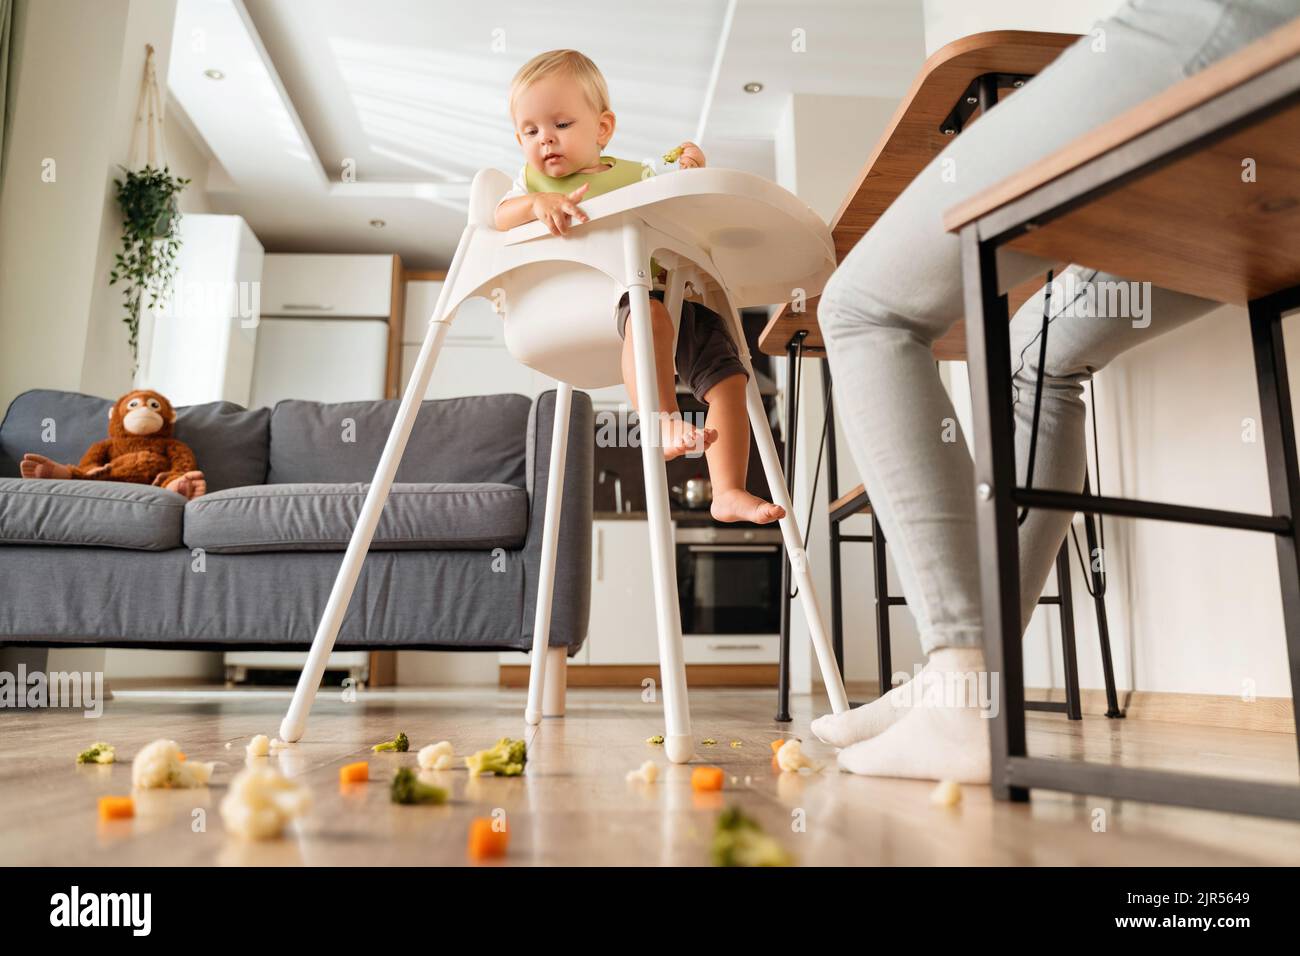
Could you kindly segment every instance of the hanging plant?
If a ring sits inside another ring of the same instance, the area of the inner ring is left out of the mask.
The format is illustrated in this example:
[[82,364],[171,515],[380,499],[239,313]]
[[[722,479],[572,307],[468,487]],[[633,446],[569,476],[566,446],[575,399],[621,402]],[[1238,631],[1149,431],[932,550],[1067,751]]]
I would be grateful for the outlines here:
[[123,293],[126,314],[122,321],[127,324],[134,371],[138,368],[138,335],[142,300],[147,294],[151,308],[167,299],[176,267],[176,256],[180,246],[178,229],[181,217],[177,196],[191,180],[172,176],[168,167],[162,169],[146,166],[136,172],[119,166],[126,175],[124,180],[114,180],[117,201],[123,215],[122,251],[116,254],[109,285],[122,281],[126,283]]

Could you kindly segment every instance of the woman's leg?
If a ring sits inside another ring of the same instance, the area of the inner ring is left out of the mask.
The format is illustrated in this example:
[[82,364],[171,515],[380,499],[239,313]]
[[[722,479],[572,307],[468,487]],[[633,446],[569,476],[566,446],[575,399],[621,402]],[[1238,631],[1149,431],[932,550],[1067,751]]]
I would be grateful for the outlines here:
[[[942,211],[1195,71],[1209,47],[1220,57],[1252,39],[1220,4],[1202,0],[1185,6],[1158,2],[1128,5],[1101,25],[1104,49],[1089,37],[1072,47],[1031,83],[963,132],[901,195],[846,258],[824,291],[819,310],[849,445],[891,544],[909,606],[918,620],[923,647],[943,674],[983,666],[972,464],[933,361],[930,346],[961,316],[962,293],[958,239],[942,231]],[[923,716],[919,707],[878,738],[856,745],[845,764],[860,772],[931,777],[944,773],[987,780],[987,730],[972,707]],[[1071,371],[1044,402],[1035,485],[1083,480],[1083,441],[1077,390],[1087,375],[1142,338],[1126,335],[1120,325],[1076,320],[1049,342],[1049,356]],[[1033,515],[1022,530],[1024,594],[1039,594],[1069,516]],[[1010,252],[1000,259],[1002,283],[1007,287],[1046,269],[1046,264]],[[818,733],[832,742],[843,741],[865,716],[856,712],[819,721]],[[1169,316],[1153,315],[1147,337],[1204,308],[1186,297],[1174,297]],[[1032,304],[1018,314],[1012,340],[1023,345],[1041,323],[1041,300],[1036,318]],[[1027,447],[1025,400],[1017,406],[1018,446]],[[890,707],[885,700],[868,705],[878,715]]]

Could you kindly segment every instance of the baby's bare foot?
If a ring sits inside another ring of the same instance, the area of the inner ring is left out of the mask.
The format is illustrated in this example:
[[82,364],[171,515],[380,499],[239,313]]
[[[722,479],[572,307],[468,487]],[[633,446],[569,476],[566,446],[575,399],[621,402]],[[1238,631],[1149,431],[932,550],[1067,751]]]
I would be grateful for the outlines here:
[[661,442],[665,460],[672,460],[683,455],[700,455],[719,437],[716,429],[697,426],[678,416],[666,416],[663,420],[661,435]]
[[717,520],[725,522],[749,521],[758,524],[768,524],[785,516],[784,509],[777,505],[763,500],[741,489],[733,489],[715,494],[711,508],[711,516]]
[[71,477],[71,469],[67,466],[56,462],[44,456],[34,453],[25,453],[23,460],[19,463],[20,473],[23,478],[45,478],[66,479]]
[[201,471],[195,470],[173,479],[164,485],[165,490],[171,490],[191,500],[205,494],[207,489],[205,477]]

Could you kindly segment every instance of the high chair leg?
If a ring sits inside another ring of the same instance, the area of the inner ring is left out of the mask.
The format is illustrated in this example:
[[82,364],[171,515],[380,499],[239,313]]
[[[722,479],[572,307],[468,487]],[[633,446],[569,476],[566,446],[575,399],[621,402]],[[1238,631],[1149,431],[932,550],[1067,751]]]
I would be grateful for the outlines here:
[[544,521],[530,667],[529,687],[525,715],[526,722],[531,725],[539,724],[543,716],[544,691],[547,680],[546,668],[548,652],[558,538],[561,515],[570,413],[572,402],[572,385],[558,381],[547,484]]
[[747,409],[753,433],[773,501],[786,511],[779,524],[807,623],[833,713],[840,713],[849,709],[849,703],[833,649],[824,627],[822,614],[808,564],[808,559],[796,521],[793,505],[783,473],[768,419],[753,370],[739,315],[725,291],[722,295],[742,363],[749,375],[747,391]]
[[299,741],[304,733],[307,718],[384,506],[422,400],[426,392],[445,336],[454,315],[445,315],[446,298],[454,283],[466,247],[475,227],[469,224],[463,233],[444,283],[421,349],[354,529],[288,710],[280,728],[280,737],[287,742]]
[[686,763],[694,753],[691,731],[675,567],[675,554],[669,510],[666,475],[659,429],[660,398],[658,391],[649,300],[648,253],[645,247],[643,223],[631,219],[624,228],[625,269],[629,280],[630,327],[632,331],[639,407],[640,437],[652,560],[661,678],[666,723],[665,750],[670,762]]

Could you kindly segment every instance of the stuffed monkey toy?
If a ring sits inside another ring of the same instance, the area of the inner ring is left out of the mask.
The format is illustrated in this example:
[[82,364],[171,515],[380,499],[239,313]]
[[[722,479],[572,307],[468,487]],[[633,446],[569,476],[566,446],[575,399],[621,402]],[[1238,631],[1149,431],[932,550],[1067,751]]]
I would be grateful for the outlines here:
[[26,453],[20,464],[20,473],[25,478],[108,480],[149,484],[174,491],[190,499],[203,495],[207,489],[203,473],[197,470],[195,456],[187,444],[171,437],[176,414],[168,399],[153,390],[134,390],[121,397],[109,410],[109,438],[94,443],[76,466],[63,465],[36,453]]

